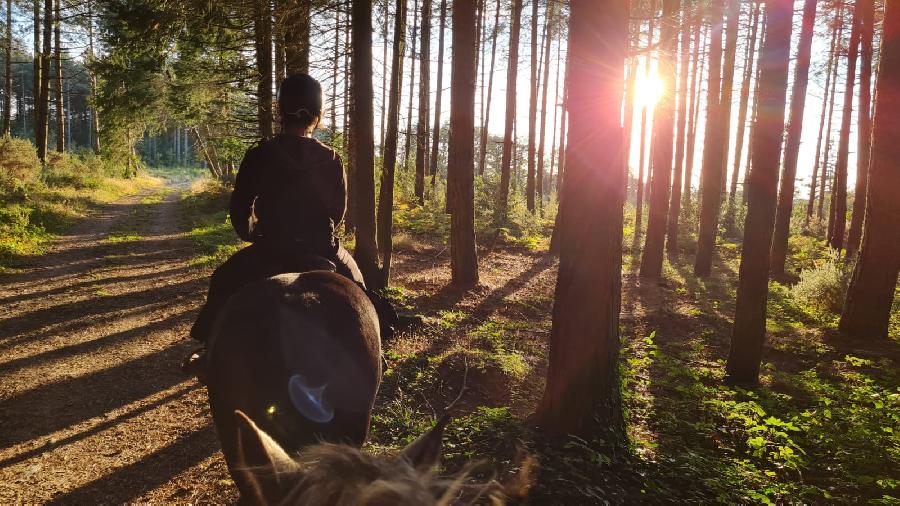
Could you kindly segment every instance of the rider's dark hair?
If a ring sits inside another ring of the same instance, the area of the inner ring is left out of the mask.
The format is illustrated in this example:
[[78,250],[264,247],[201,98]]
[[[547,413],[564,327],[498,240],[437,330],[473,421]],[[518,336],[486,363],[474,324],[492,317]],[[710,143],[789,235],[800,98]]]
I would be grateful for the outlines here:
[[321,117],[322,111],[323,94],[321,85],[317,80],[306,74],[293,74],[284,79],[278,92],[278,103],[282,127],[287,128],[298,128],[311,129],[315,127]]

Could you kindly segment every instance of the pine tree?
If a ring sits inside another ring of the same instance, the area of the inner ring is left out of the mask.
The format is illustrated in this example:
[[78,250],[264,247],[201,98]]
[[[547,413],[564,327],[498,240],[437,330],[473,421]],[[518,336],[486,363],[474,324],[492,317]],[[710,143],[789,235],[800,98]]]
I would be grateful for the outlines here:
[[710,5],[710,20],[712,24],[711,31],[709,57],[709,71],[707,101],[707,114],[701,174],[701,202],[698,244],[694,267],[694,275],[701,277],[710,276],[716,239],[721,198],[721,179],[723,175],[722,166],[724,162],[723,145],[723,106],[720,95],[722,56],[722,0],[713,0]]
[[897,197],[900,189],[900,125],[895,118],[900,104],[900,13],[900,4],[889,0],[885,5],[878,77],[876,85],[869,178],[862,244],[847,294],[839,326],[842,332],[855,338],[872,339],[887,339],[891,309],[900,267],[900,201]]
[[256,0],[255,4],[254,31],[257,67],[259,74],[259,79],[257,87],[257,102],[258,132],[260,136],[264,138],[273,136],[273,124],[272,57],[272,31],[270,2],[266,0]]
[[540,124],[538,131],[537,161],[536,182],[537,203],[539,208],[543,207],[544,185],[544,162],[546,131],[547,101],[547,94],[549,86],[549,78],[551,35],[551,31],[553,20],[552,4],[548,4],[546,11],[544,38],[543,46],[544,50],[543,57],[543,61],[541,66],[543,75],[542,80]]
[[431,184],[433,188],[436,183],[436,177],[438,169],[438,163],[440,143],[440,132],[441,128],[440,124],[443,80],[444,36],[446,17],[447,4],[446,0],[441,0],[440,9],[438,64],[434,122],[432,146],[432,150],[430,158],[430,164]]
[[735,199],[737,192],[738,182],[741,163],[749,102],[750,88],[751,81],[754,75],[754,62],[756,58],[756,48],[761,6],[761,2],[753,4],[750,30],[750,35],[747,50],[745,54],[745,65],[740,94],[738,113],[737,131],[735,141],[735,149],[731,181],[729,192],[729,208],[728,215],[732,220],[735,212]]
[[[352,124],[352,132],[356,181],[357,203],[356,229],[355,233],[356,245],[354,256],[367,284],[373,287],[383,287],[386,279],[378,269],[378,251],[376,237],[375,192],[374,177],[374,92],[372,82],[372,2],[367,0],[353,0],[351,6],[351,45],[352,59],[351,90],[354,120]],[[397,17],[400,18],[405,9],[399,7]],[[405,6],[405,0],[398,0],[398,4]]]
[[65,119],[65,107],[63,91],[63,81],[61,39],[61,25],[60,4],[61,0],[55,0],[54,5],[54,56],[55,78],[54,82],[55,94],[56,118],[56,152],[64,152],[66,148]]
[[387,129],[380,183],[377,216],[377,242],[382,262],[378,282],[372,284],[379,287],[386,287],[389,282],[392,256],[392,238],[395,173],[397,162],[399,112],[402,95],[402,62],[405,49],[406,17],[406,0],[397,0],[397,12],[395,19],[387,119]]
[[[810,196],[807,207],[806,220],[806,225],[808,226],[813,214],[814,208],[816,201],[816,190],[818,186],[818,176],[822,151],[823,134],[828,108],[830,92],[832,85],[832,67],[834,67],[836,46],[838,39],[838,27],[836,23],[833,23],[831,40],[827,63],[826,74],[826,80],[822,103],[816,146],[816,153],[810,185]],[[825,169],[823,166],[820,172],[825,173]]]
[[[571,66],[569,99],[571,104],[568,154],[560,204],[560,262],[555,294],[546,387],[536,414],[538,425],[553,434],[595,434],[598,428],[620,439],[625,438],[618,369],[619,353],[619,315],[621,296],[624,152],[608,146],[622,146],[622,128],[620,124],[624,66],[628,43],[627,25],[628,4],[626,0],[572,0],[569,33],[569,59]],[[597,142],[597,138],[608,139],[608,143]]]
[[423,14],[420,35],[421,39],[420,48],[420,71],[418,117],[416,133],[415,184],[414,190],[419,203],[424,204],[426,170],[428,166],[428,137],[430,77],[430,67],[431,11],[431,0],[423,0],[422,9]]
[[477,68],[473,56],[476,51],[476,35],[474,13],[474,0],[453,0],[452,34],[453,38],[451,68],[450,132],[448,149],[447,200],[451,221],[450,240],[452,283],[459,286],[472,286],[478,284],[478,270],[474,226],[474,131],[475,87]]
[[538,51],[538,0],[532,0],[531,31],[531,57],[530,69],[531,75],[529,93],[528,133],[527,146],[528,151],[527,160],[526,195],[526,206],[529,211],[535,212],[535,173],[536,167],[535,163],[536,135],[537,99],[539,86]]
[[755,136],[750,146],[753,158],[748,191],[748,208],[744,226],[744,233],[731,347],[726,367],[727,380],[739,384],[757,384],[766,327],[766,310],[769,258],[777,201],[778,173],[782,144],[792,25],[793,0],[769,0],[766,5],[768,17],[759,63],[760,73],[760,93],[757,98],[758,110]]
[[498,214],[505,219],[508,209],[508,201],[513,152],[513,129],[516,118],[516,88],[521,20],[523,0],[511,0],[512,6],[511,27],[510,27],[506,98],[505,127],[502,156],[500,186],[498,190]]
[[641,259],[640,276],[658,279],[662,273],[667,215],[669,210],[669,187],[671,183],[675,102],[675,53],[678,30],[678,20],[679,0],[663,0],[663,16],[660,29],[658,75],[663,85],[663,91],[657,102],[654,114],[653,130],[654,144],[651,165],[652,169],[649,213],[645,244]]
[[831,209],[832,218],[830,220],[833,226],[829,226],[829,246],[840,251],[843,247],[846,224],[847,198],[847,178],[849,151],[851,118],[853,106],[853,101],[860,36],[859,24],[861,5],[867,0],[856,0],[851,21],[851,34],[847,62],[847,70],[843,106],[843,112],[839,137],[838,151],[835,169],[835,185],[832,191],[832,197],[833,205]]
[[666,228],[666,251],[671,255],[677,254],[678,246],[679,218],[680,214],[682,179],[684,160],[688,109],[687,105],[688,91],[688,74],[691,32],[691,13],[693,6],[690,1],[685,1],[683,4],[680,28],[680,50],[678,94],[678,114],[677,131],[675,139],[675,158]]
[[12,72],[11,68],[12,50],[12,4],[11,0],[6,0],[6,23],[5,66],[4,89],[4,98],[3,111],[2,130],[0,130],[0,136],[9,136],[11,128],[12,84]]
[[488,139],[488,128],[490,116],[490,105],[492,97],[493,79],[495,64],[497,40],[499,32],[500,9],[501,5],[500,0],[497,0],[496,5],[494,25],[492,33],[491,51],[490,70],[488,74],[488,82],[486,102],[485,107],[484,120],[481,127],[479,148],[480,147],[478,170],[479,175],[483,175],[485,170],[485,164]]
[[805,0],[803,14],[797,60],[795,71],[785,148],[784,159],[772,246],[770,271],[776,277],[783,277],[788,248],[788,240],[790,229],[790,221],[793,209],[797,163],[801,139],[811,57],[811,51],[816,12],[817,0]]
[[861,56],[860,85],[858,115],[858,131],[857,172],[854,199],[853,212],[846,245],[847,257],[852,257],[858,249],[861,237],[866,198],[868,190],[868,175],[870,159],[871,139],[871,120],[870,116],[871,98],[870,92],[871,86],[874,26],[874,6],[872,0],[862,0],[859,24],[860,32]]

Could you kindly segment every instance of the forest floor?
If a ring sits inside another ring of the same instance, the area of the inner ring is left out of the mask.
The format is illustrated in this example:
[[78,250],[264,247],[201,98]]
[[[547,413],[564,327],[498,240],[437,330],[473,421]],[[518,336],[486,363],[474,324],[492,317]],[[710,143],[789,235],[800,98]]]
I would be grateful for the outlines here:
[[[849,342],[834,331],[834,315],[817,313],[795,303],[785,288],[773,283],[761,386],[751,392],[722,386],[736,286],[737,248],[725,244],[712,277],[701,281],[692,276],[688,260],[667,263],[664,282],[643,282],[627,249],[623,277],[621,373],[630,441],[625,447],[605,441],[602,434],[588,440],[544,441],[527,421],[543,391],[556,265],[544,252],[490,239],[479,250],[481,284],[466,292],[449,289],[449,252],[439,239],[401,231],[396,238],[392,298],[426,317],[423,326],[402,333],[385,346],[386,367],[373,421],[370,450],[391,452],[420,434],[466,382],[456,417],[448,430],[444,456],[450,473],[468,459],[486,458],[501,479],[515,471],[525,453],[535,455],[539,464],[531,499],[537,504],[573,504],[651,502],[895,501],[900,492],[900,335],[884,342]],[[180,371],[180,362],[195,346],[185,337],[205,293],[211,266],[236,248],[224,218],[221,194],[191,191],[183,180],[102,207],[52,243],[45,255],[23,258],[17,271],[0,280],[0,503],[222,502],[237,498],[221,456],[203,387]]]

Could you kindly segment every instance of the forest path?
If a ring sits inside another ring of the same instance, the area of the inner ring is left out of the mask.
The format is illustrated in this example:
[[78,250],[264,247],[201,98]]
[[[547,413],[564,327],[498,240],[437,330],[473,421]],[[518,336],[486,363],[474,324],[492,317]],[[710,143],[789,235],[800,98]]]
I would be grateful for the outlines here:
[[135,195],[105,206],[53,242],[46,254],[32,259],[20,272],[0,277],[0,503],[88,503],[221,501],[233,496],[210,417],[204,389],[180,371],[180,362],[195,345],[185,337],[207,287],[207,273],[190,264],[196,253],[194,244],[182,232],[178,211],[183,185],[171,184],[164,189]]

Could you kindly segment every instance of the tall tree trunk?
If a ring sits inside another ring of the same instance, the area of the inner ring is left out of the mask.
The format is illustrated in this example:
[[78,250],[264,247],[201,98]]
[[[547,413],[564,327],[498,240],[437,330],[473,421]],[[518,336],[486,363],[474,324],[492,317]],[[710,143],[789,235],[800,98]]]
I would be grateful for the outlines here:
[[675,141],[675,160],[666,227],[666,251],[671,255],[677,254],[678,248],[678,235],[684,155],[687,121],[688,73],[690,49],[690,28],[692,16],[693,2],[685,1],[682,8],[682,15],[680,27],[680,51],[678,95],[678,114],[677,131]]
[[384,146],[386,131],[387,97],[387,90],[389,78],[388,69],[388,44],[389,22],[390,18],[389,13],[390,0],[384,0],[384,21],[382,27],[382,37],[383,41],[382,48],[382,72],[381,105],[380,138],[379,144],[380,155],[383,159],[384,153]]
[[851,21],[852,27],[847,62],[847,76],[843,104],[843,112],[839,137],[839,144],[835,172],[835,186],[832,191],[834,205],[831,211],[834,217],[829,238],[829,246],[840,251],[843,247],[846,225],[847,197],[847,178],[852,110],[860,36],[859,25],[861,6],[866,0],[856,0]]
[[722,4],[724,0],[713,0],[710,5],[711,38],[709,54],[709,69],[707,103],[707,114],[701,175],[701,203],[698,245],[694,267],[694,274],[700,277],[710,276],[715,246],[721,197],[721,179],[723,175],[722,166],[724,162],[723,137],[726,133],[722,130],[724,118],[720,94],[722,58]]
[[254,32],[255,40],[257,68],[259,73],[259,79],[257,89],[257,100],[258,130],[260,137],[267,138],[273,136],[273,107],[272,74],[272,39],[271,8],[269,0],[255,0],[255,28]]
[[685,164],[682,198],[682,210],[690,209],[692,196],[692,182],[695,152],[696,132],[698,123],[700,95],[701,91],[699,87],[704,73],[706,60],[700,52],[700,47],[706,47],[706,42],[701,33],[702,18],[698,12],[695,21],[693,36],[694,43],[691,84],[691,103],[688,121]]
[[753,158],[750,180],[747,216],[745,222],[733,334],[726,369],[727,379],[738,384],[757,384],[766,327],[766,305],[768,289],[768,278],[767,274],[776,208],[779,165],[782,144],[792,25],[793,0],[768,0],[766,6],[768,18],[760,59],[760,94],[757,99],[759,113],[756,120],[756,134],[750,147]]
[[413,106],[415,94],[415,86],[416,68],[415,64],[416,58],[416,51],[418,28],[419,4],[419,0],[414,0],[414,20],[412,28],[411,42],[411,50],[409,54],[410,66],[410,88],[409,96],[406,131],[404,138],[404,154],[401,167],[406,168],[409,162],[412,133],[412,128]]
[[[824,216],[824,212],[825,192],[831,148],[832,144],[831,140],[833,131],[832,127],[837,85],[837,77],[839,68],[840,52],[843,43],[844,13],[844,4],[840,2],[838,11],[837,24],[837,42],[836,49],[833,55],[832,70],[832,85],[828,108],[828,117],[825,138],[825,145],[821,171],[820,172],[820,196],[817,211],[817,217],[821,220]],[[829,231],[826,240],[830,235],[830,230],[834,223],[829,223],[828,227]],[[831,216],[828,221],[831,222]]]
[[[562,187],[564,179],[565,171],[567,147],[566,143],[567,139],[567,122],[570,68],[570,54],[567,48],[566,62],[565,66],[560,115],[560,132],[558,154],[558,167],[556,177],[556,183],[558,194],[558,209],[561,209],[563,196]],[[549,252],[551,255],[558,256],[560,252],[560,214],[559,210],[555,219],[549,247]],[[624,186],[627,179],[627,161],[628,157],[623,150],[622,170],[626,172],[621,180]],[[628,53],[628,48],[626,48],[626,57]]]
[[51,38],[52,34],[53,14],[53,0],[45,0],[44,8],[43,29],[43,49],[41,55],[41,70],[40,93],[38,98],[39,118],[36,127],[36,140],[38,155],[41,161],[46,161],[48,145],[49,111],[50,93],[49,95],[50,74]]
[[35,145],[39,144],[40,138],[40,131],[39,127],[41,116],[39,100],[40,96],[40,88],[42,79],[41,34],[42,29],[41,18],[41,0],[33,0],[33,80],[32,87],[34,135],[35,137]]
[[100,155],[99,122],[99,115],[97,107],[97,82],[95,69],[93,68],[94,56],[94,41],[92,0],[87,0],[88,44],[88,51],[87,55],[90,85],[90,95],[91,99],[90,108],[90,120],[91,146],[95,154]]
[[61,0],[55,0],[54,5],[54,53],[55,81],[54,85],[55,91],[56,117],[56,152],[64,152],[66,148],[65,113],[65,105],[63,93],[63,79],[61,49],[61,27],[60,4]]
[[866,197],[868,190],[868,175],[870,159],[871,137],[871,120],[870,116],[872,61],[873,53],[872,48],[874,32],[874,6],[872,0],[861,0],[859,24],[861,51],[860,88],[859,97],[858,120],[857,174],[855,187],[853,212],[847,239],[846,248],[848,258],[852,257],[858,249],[861,237]]
[[312,2],[308,0],[284,0],[285,15],[284,46],[285,54],[285,69],[288,75],[303,73],[309,74],[311,19],[311,8]]
[[[351,90],[353,110],[352,134],[354,154],[353,158],[356,181],[357,202],[355,258],[367,284],[373,287],[383,287],[387,278],[378,268],[378,249],[376,239],[374,167],[374,91],[371,77],[373,69],[372,60],[372,2],[368,0],[353,0],[351,4],[351,49],[352,59]],[[388,229],[388,244],[390,244],[390,229],[391,217],[389,212],[387,219]],[[403,17],[406,8],[398,8],[397,18]],[[403,4],[406,0],[398,0],[398,4]],[[387,186],[392,189],[392,180]],[[384,192],[385,182],[381,184]],[[388,206],[392,205],[388,199]]]
[[[273,46],[274,68],[274,84],[276,90],[280,90],[281,86],[286,74],[285,65],[285,41],[286,21],[285,4],[284,0],[273,0],[274,7],[273,12],[274,23],[273,24]],[[281,125],[276,125],[276,130],[278,130]]]
[[[639,143],[639,160],[638,175],[636,189],[636,202],[635,217],[634,240],[637,245],[641,235],[642,229],[644,193],[646,147],[647,139],[647,133],[648,105],[645,101],[641,109],[641,121]],[[650,66],[654,36],[654,25],[657,9],[657,0],[650,0],[647,49],[645,56],[644,76],[645,80],[650,73]],[[650,139],[650,147],[651,153],[653,149],[652,144],[654,139]]]
[[662,93],[657,101],[654,113],[653,132],[654,143],[652,155],[650,179],[651,185],[648,222],[645,245],[642,254],[640,268],[640,276],[650,278],[660,278],[662,273],[667,215],[669,210],[669,187],[671,183],[675,105],[675,72],[678,29],[678,13],[680,6],[680,0],[663,0],[662,20],[660,24],[659,58],[657,74],[662,84]]
[[428,165],[428,134],[430,87],[430,49],[431,27],[431,0],[423,0],[422,9],[423,14],[421,26],[419,99],[416,138],[415,181],[415,194],[420,204],[424,204],[425,178]]
[[11,64],[12,52],[12,17],[11,13],[12,5],[12,0],[6,0],[6,35],[5,62],[4,96],[3,113],[3,123],[1,136],[9,136],[11,128],[11,114],[12,76]]
[[378,202],[377,226],[378,234],[378,245],[382,260],[381,275],[377,286],[384,287],[389,284],[392,253],[392,218],[394,187],[398,145],[399,108],[402,95],[403,54],[405,50],[406,22],[406,0],[398,0],[395,19],[390,82],[390,89],[387,118],[387,128]]
[[557,127],[559,103],[560,76],[561,62],[561,49],[562,45],[561,41],[557,45],[556,67],[555,72],[553,103],[553,117],[551,131],[551,143],[550,166],[548,177],[548,190],[551,194],[553,190],[554,169],[556,158],[557,137],[553,133],[557,132]]
[[897,112],[900,108],[900,23],[900,4],[889,0],[885,5],[878,77],[876,81],[875,106],[868,190],[862,244],[847,294],[839,325],[841,331],[853,337],[869,339],[887,339],[892,302],[900,268],[900,201],[897,197],[900,192],[900,124],[897,119]]
[[536,129],[537,107],[537,98],[539,85],[538,62],[538,0],[532,0],[531,31],[530,77],[528,128],[526,194],[526,206],[529,211],[534,212],[535,208],[535,167]]
[[[832,23],[832,34],[827,63],[826,76],[826,82],[822,102],[817,139],[815,159],[810,184],[810,195],[807,207],[806,220],[806,225],[808,226],[813,214],[816,198],[816,191],[818,183],[817,178],[821,159],[823,134],[829,101],[830,90],[832,86],[832,69],[834,65],[835,59],[836,46],[838,38],[838,27],[836,23]],[[822,167],[821,171],[824,174],[826,168]]]
[[495,64],[497,40],[499,31],[500,0],[497,0],[496,7],[494,25],[492,36],[490,71],[488,75],[488,82],[486,104],[484,108],[484,119],[480,134],[480,148],[478,168],[479,175],[483,175],[485,169],[486,151],[489,135],[488,129],[490,116],[490,106],[492,95],[493,79]]
[[510,173],[512,162],[514,141],[513,136],[513,128],[516,118],[516,87],[519,53],[519,42],[521,27],[521,19],[523,0],[512,0],[512,9],[507,77],[506,96],[505,127],[501,167],[500,186],[498,190],[498,212],[500,217],[505,220],[508,210],[508,203],[510,180]]
[[447,0],[441,0],[440,6],[439,37],[439,46],[437,64],[437,79],[434,120],[434,124],[430,163],[431,184],[433,188],[436,183],[436,177],[438,170],[438,163],[439,155],[441,123],[440,125],[443,78],[444,46],[444,35],[446,18]]
[[554,15],[552,11],[552,4],[548,4],[546,11],[544,41],[543,45],[544,49],[542,68],[543,75],[542,80],[541,110],[537,152],[537,164],[536,181],[537,203],[539,208],[543,207],[544,185],[544,162],[546,131],[547,101],[547,94],[549,86],[549,78],[551,35],[551,28]]
[[475,286],[479,281],[474,225],[474,162],[475,90],[477,67],[473,56],[476,51],[476,37],[474,0],[454,0],[452,7],[452,33],[450,125],[448,152],[447,196],[448,210],[451,215],[450,241],[452,284],[459,286]]
[[[753,107],[751,113],[751,126],[749,134],[749,144],[752,145],[755,132],[756,119],[758,112],[758,107],[757,98],[759,95],[760,71],[760,67],[757,65],[755,81],[756,82],[753,93],[754,99]],[[743,181],[744,190],[742,193],[743,204],[747,204],[748,194],[747,189],[749,186],[749,182],[753,151],[749,150],[746,162]],[[768,11],[764,11],[762,21],[763,39],[760,44],[761,47],[764,42],[764,34],[767,23],[768,15]]]
[[771,253],[770,272],[776,277],[783,277],[788,248],[788,241],[794,196],[796,173],[802,131],[811,56],[811,50],[816,13],[817,0],[805,0],[794,79],[783,165]]
[[[536,415],[540,426],[552,434],[594,434],[600,429],[624,440],[624,425],[618,368],[619,352],[619,315],[621,299],[621,260],[624,157],[622,149],[608,149],[609,145],[622,147],[622,128],[620,124],[624,66],[628,43],[628,3],[624,0],[571,0],[569,40],[571,64],[571,109],[570,142],[561,206],[560,262],[555,294],[546,387]],[[596,142],[598,138],[606,139],[610,142]]]
[[640,43],[640,22],[635,26],[629,23],[629,29],[631,33],[629,48],[629,55],[626,61],[627,73],[625,84],[624,110],[623,125],[623,142],[625,157],[625,168],[626,172],[625,183],[625,190],[627,194],[630,177],[630,168],[633,134],[634,113],[635,99],[636,94],[635,89],[639,61],[637,56]]
[[737,131],[735,142],[735,149],[731,181],[729,192],[729,215],[733,217],[735,197],[737,191],[739,176],[739,169],[741,165],[745,131],[747,120],[751,81],[754,75],[753,69],[756,56],[757,30],[758,32],[761,3],[755,3],[752,8],[751,30],[746,54],[744,71],[740,94],[738,114]]
[[721,107],[723,135],[722,159],[720,165],[721,176],[720,180],[722,195],[726,192],[727,171],[731,126],[731,116],[737,46],[737,41],[739,29],[740,5],[739,0],[726,0],[727,16],[726,35],[724,61],[722,72]]

